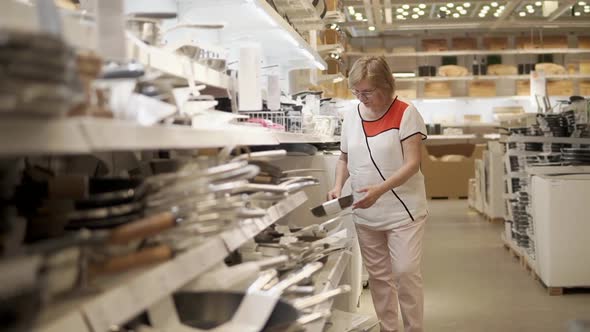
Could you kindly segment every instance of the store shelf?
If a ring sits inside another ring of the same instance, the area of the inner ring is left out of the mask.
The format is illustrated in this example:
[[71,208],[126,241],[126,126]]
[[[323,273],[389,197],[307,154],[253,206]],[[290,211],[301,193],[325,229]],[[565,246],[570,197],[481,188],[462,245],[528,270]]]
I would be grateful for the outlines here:
[[[429,77],[398,78],[396,78],[396,82],[428,82],[451,81],[461,81],[484,80],[491,80],[495,81],[500,80],[529,80],[531,75],[468,75],[470,76],[450,77],[435,76]],[[573,74],[571,75],[546,75],[546,78],[550,80],[558,80],[569,79],[573,80],[586,79],[590,79],[590,75],[586,74]]]
[[[318,289],[317,292],[324,292],[338,287],[344,271],[350,261],[351,255],[350,251],[346,250],[330,256],[322,271],[315,280]],[[321,319],[306,326],[306,331],[311,332],[315,331],[320,332],[324,330],[326,319]],[[314,309],[315,312],[319,312],[331,309],[333,304],[333,300],[330,300],[318,305]]]
[[219,31],[220,38],[223,42],[224,47],[231,50],[238,50],[242,46],[256,43],[261,46],[266,65],[279,65],[287,69],[297,67],[318,68],[323,71],[326,67],[326,63],[317,51],[312,47],[305,40],[281,15],[277,13],[271,5],[264,0],[227,0],[223,1],[213,0],[192,1],[183,13],[184,19],[205,24],[218,24],[223,21],[224,28]]
[[[304,192],[299,192],[270,208],[264,218],[244,220],[237,228],[209,238],[205,242],[190,250],[182,253],[172,260],[142,272],[133,274],[126,278],[119,278],[98,295],[90,296],[51,306],[43,313],[35,332],[75,331],[80,332],[106,332],[113,326],[123,324],[163,298],[173,292],[223,260],[230,252],[305,202],[307,198]],[[81,317],[87,322],[87,326],[80,325]]]
[[301,134],[295,133],[282,132],[278,133],[274,133],[276,140],[280,143],[331,143],[340,142],[340,138],[335,136],[324,136],[308,134]]
[[116,151],[170,149],[190,149],[216,147],[234,145],[274,145],[278,143],[272,132],[266,129],[240,126],[232,126],[222,129],[195,129],[185,126],[142,126],[129,122],[111,119],[89,118],[57,118],[13,116],[3,115],[0,121],[0,156],[80,154],[101,151]]
[[173,53],[167,50],[147,45],[128,33],[127,54],[129,58],[137,61],[147,67],[155,69],[167,74],[188,79],[193,78],[196,82],[219,88],[226,89],[229,87],[229,78],[226,74],[212,69],[191,60],[185,56]]
[[325,44],[323,45],[318,45],[317,47],[317,51],[321,53],[329,53],[327,52],[334,53],[340,53],[344,52],[345,49],[343,45],[341,44]]
[[513,143],[550,143],[573,144],[590,144],[590,138],[581,138],[559,137],[535,136],[512,135],[506,138],[506,142]]
[[526,175],[548,175],[569,174],[577,174],[590,173],[590,166],[535,166],[531,167],[526,167]]
[[318,78],[318,82],[324,82],[328,81],[331,83],[336,83],[341,81],[345,79],[345,76],[341,73],[337,73],[339,74],[320,75]]
[[465,50],[449,51],[427,52],[411,52],[389,53],[376,53],[354,52],[347,52],[346,54],[350,56],[374,56],[397,57],[419,57],[442,56],[458,56],[465,55],[463,56],[484,55],[506,55],[529,54],[590,54],[590,49],[558,48],[560,49],[523,49],[501,50]]

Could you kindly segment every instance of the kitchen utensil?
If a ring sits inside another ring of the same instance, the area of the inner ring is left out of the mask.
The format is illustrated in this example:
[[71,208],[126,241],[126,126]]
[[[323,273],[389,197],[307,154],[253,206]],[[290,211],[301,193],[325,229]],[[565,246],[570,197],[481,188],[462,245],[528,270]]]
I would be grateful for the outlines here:
[[350,207],[353,203],[353,196],[351,195],[346,196],[331,200],[311,209],[312,214],[317,217],[321,217],[333,214],[340,212],[344,209]]
[[[265,330],[270,322],[269,320],[277,305],[282,302],[280,296],[286,289],[309,277],[324,265],[320,263],[311,263],[286,279],[281,281],[268,290],[261,290],[262,282],[256,283],[245,293],[215,292],[187,292],[174,294],[174,300],[180,320],[185,324],[194,328],[212,331],[257,331]],[[293,308],[296,318],[298,318],[298,312]],[[268,280],[268,275],[263,275],[263,279]]]

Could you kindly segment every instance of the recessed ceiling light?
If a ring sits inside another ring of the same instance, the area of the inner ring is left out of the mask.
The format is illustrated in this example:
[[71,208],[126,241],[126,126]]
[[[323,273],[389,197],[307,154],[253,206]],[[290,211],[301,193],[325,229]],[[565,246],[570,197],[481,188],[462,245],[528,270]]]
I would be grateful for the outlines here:
[[425,9],[427,6],[424,4],[419,4],[419,8],[421,9]]
[[579,1],[578,4],[580,6],[585,6],[586,4],[586,2],[584,1]]
[[419,15],[417,14],[413,14],[412,17],[414,19],[418,19],[419,17]]
[[396,18],[399,19],[403,19],[406,18],[402,15],[397,15]]
[[464,10],[460,12],[460,14],[465,15],[467,15],[467,11],[464,11]]
[[441,9],[439,10],[443,11],[447,11],[447,7],[443,6],[439,8]]
[[370,31],[375,31],[375,27],[373,26],[369,26],[368,29]]
[[369,20],[366,18],[361,21],[366,22]]
[[485,5],[484,7],[483,5],[483,9],[488,10],[490,9],[490,6]]
[[486,15],[482,13],[481,14],[480,12],[479,17],[484,18]]
[[499,7],[499,10],[504,10],[505,8],[505,6],[503,5]]
[[357,13],[356,12],[355,17],[362,17],[362,13]]
[[356,16],[356,20],[358,21],[362,21],[363,20],[362,16]]
[[454,4],[453,3],[449,3],[448,2],[447,7],[452,8],[454,7]]
[[399,13],[403,13],[404,11],[405,10],[401,8],[397,8],[396,12]]
[[410,8],[410,6],[406,4],[405,4],[401,6],[403,7],[402,8],[406,10]]
[[536,0],[535,5],[539,7],[542,6],[542,2],[541,1],[537,1]]
[[425,13],[424,11],[419,11],[418,14],[422,16],[426,14]]
[[574,16],[581,16],[581,12],[576,12],[575,11]]
[[495,13],[494,14],[495,17],[499,17],[500,15],[501,14],[497,12]]
[[409,16],[409,12],[403,12],[404,17],[405,16]]
[[472,7],[470,6],[472,5],[468,2],[466,2],[462,5],[466,8]]
[[496,2],[492,2],[491,5],[493,7],[498,7],[498,3]]
[[527,9],[528,13],[532,14],[536,11],[533,9],[528,9],[528,11]]
[[413,11],[417,13],[418,12],[421,10],[417,7],[415,7],[414,6]]
[[526,16],[526,13],[525,12],[521,12],[520,11],[519,16],[522,17]]
[[455,18],[459,18],[460,16],[460,14],[458,13],[454,13],[453,16]]
[[584,10],[585,13],[590,13],[590,8],[586,7]]

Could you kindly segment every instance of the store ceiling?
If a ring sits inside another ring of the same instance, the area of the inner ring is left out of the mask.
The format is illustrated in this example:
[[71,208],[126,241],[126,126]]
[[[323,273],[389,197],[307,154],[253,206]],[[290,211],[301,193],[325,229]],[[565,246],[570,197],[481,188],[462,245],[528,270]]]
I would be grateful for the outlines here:
[[348,30],[352,37],[371,37],[392,34],[410,34],[438,30],[452,30],[464,32],[475,31],[528,30],[533,28],[548,29],[586,29],[590,27],[590,1],[569,0],[565,1],[525,1],[521,0],[507,1],[442,1],[438,0],[422,1],[369,0],[343,0],[346,21],[340,25]]

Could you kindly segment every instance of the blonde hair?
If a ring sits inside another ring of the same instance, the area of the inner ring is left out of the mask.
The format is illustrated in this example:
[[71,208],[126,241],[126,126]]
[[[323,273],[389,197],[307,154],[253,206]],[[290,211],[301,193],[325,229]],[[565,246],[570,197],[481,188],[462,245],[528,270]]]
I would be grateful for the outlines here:
[[367,56],[359,59],[354,63],[349,73],[349,78],[348,80],[350,89],[362,80],[367,80],[378,89],[385,92],[390,96],[393,96],[395,89],[395,81],[390,67],[384,57]]

